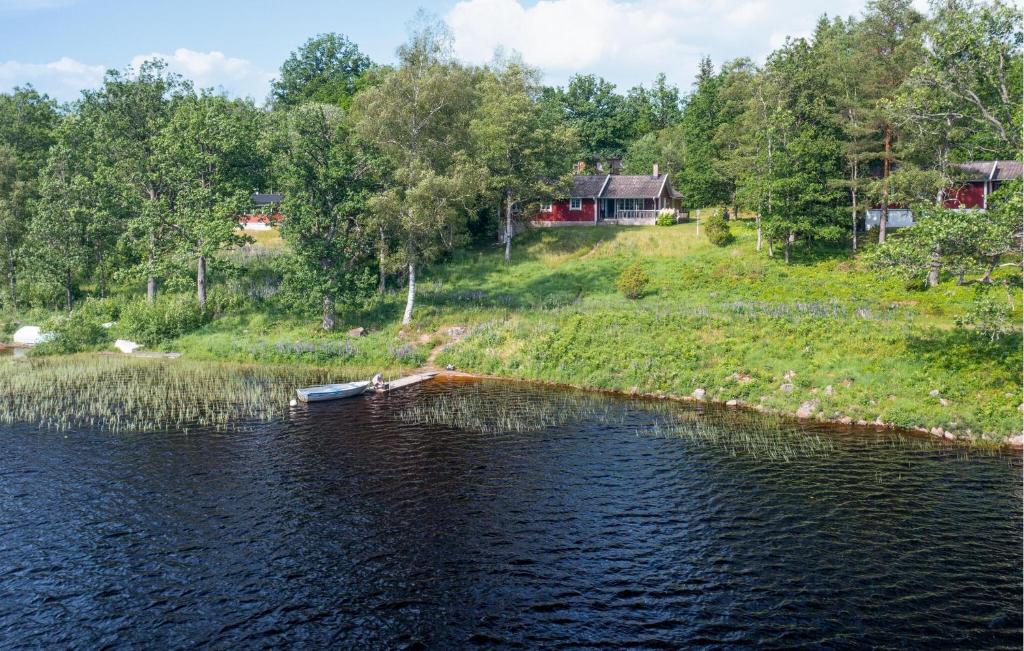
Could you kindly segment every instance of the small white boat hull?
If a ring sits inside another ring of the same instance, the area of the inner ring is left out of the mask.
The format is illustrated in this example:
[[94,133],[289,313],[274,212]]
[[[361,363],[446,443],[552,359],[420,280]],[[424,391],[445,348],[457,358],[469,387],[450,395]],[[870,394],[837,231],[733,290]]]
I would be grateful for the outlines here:
[[315,402],[333,400],[356,396],[365,392],[370,383],[367,381],[360,381],[347,383],[322,385],[298,389],[296,391],[298,399],[303,402]]

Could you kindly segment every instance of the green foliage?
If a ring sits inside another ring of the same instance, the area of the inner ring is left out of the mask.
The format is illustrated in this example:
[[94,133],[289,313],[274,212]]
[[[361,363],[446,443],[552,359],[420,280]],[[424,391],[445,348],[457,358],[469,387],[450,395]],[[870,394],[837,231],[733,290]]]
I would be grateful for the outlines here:
[[726,209],[719,211],[713,211],[708,217],[703,220],[705,235],[710,242],[716,246],[723,247],[731,243],[734,239],[733,235],[726,217]]
[[208,317],[200,308],[194,297],[186,295],[178,294],[162,296],[153,303],[138,300],[128,304],[122,309],[119,328],[128,338],[148,346],[153,346],[165,341],[179,337],[198,328],[205,323]]
[[93,349],[110,342],[112,338],[109,329],[102,327],[97,319],[87,310],[78,309],[70,313],[60,314],[50,319],[43,327],[43,331],[53,333],[53,338],[33,348],[33,355],[68,354]]
[[671,226],[676,224],[676,220],[675,211],[668,209],[663,209],[658,212],[656,220],[656,225],[661,226]]
[[347,107],[358,90],[365,85],[367,72],[372,69],[372,62],[358,47],[341,34],[327,33],[309,39],[296,52],[292,52],[281,67],[279,77],[272,82],[271,96],[275,109],[290,108],[309,102],[330,104],[336,106]]
[[1007,291],[1005,296],[1000,296],[1001,292],[984,285],[979,285],[969,309],[961,316],[956,319],[957,326],[963,328],[973,327],[976,333],[991,342],[995,342],[1014,332],[1015,327],[1011,320],[1012,310],[1010,302],[1012,298]]
[[619,276],[616,285],[621,294],[627,298],[635,300],[641,298],[646,291],[650,283],[650,277],[644,269],[640,262],[635,262],[623,270]]

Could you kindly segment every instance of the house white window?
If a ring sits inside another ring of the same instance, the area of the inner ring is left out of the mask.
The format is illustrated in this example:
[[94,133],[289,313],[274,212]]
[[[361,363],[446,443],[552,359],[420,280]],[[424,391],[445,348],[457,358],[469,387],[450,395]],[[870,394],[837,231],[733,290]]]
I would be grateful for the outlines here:
[[547,213],[551,213],[552,211],[552,205],[550,202],[544,203],[542,202],[540,205],[540,212]]
[[582,211],[582,198],[571,198],[569,207],[571,211]]
[[628,198],[626,199],[616,199],[616,210],[644,210],[644,199],[636,199]]

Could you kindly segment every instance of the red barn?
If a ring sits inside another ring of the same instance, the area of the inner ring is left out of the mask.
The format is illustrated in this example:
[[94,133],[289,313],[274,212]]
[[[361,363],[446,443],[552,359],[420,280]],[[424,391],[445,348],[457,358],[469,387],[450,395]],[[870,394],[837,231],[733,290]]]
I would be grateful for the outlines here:
[[681,207],[682,196],[672,188],[668,175],[659,173],[655,165],[651,175],[578,175],[574,177],[573,187],[568,198],[553,201],[549,204],[542,204],[539,212],[533,219],[534,225],[580,225],[604,223],[654,225],[659,210],[671,210],[677,214]]

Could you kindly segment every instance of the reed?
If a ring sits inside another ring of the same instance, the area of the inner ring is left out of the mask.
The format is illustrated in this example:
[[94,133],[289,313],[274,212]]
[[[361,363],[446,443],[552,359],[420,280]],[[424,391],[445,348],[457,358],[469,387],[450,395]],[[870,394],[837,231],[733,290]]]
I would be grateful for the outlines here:
[[197,362],[182,360],[146,359],[93,355],[75,355],[55,358],[3,359],[0,363],[0,423],[33,423],[42,428],[59,431],[87,428],[117,433],[177,429],[186,431],[199,427],[223,429],[254,421],[266,421],[282,416],[295,386],[327,381],[326,370]]

